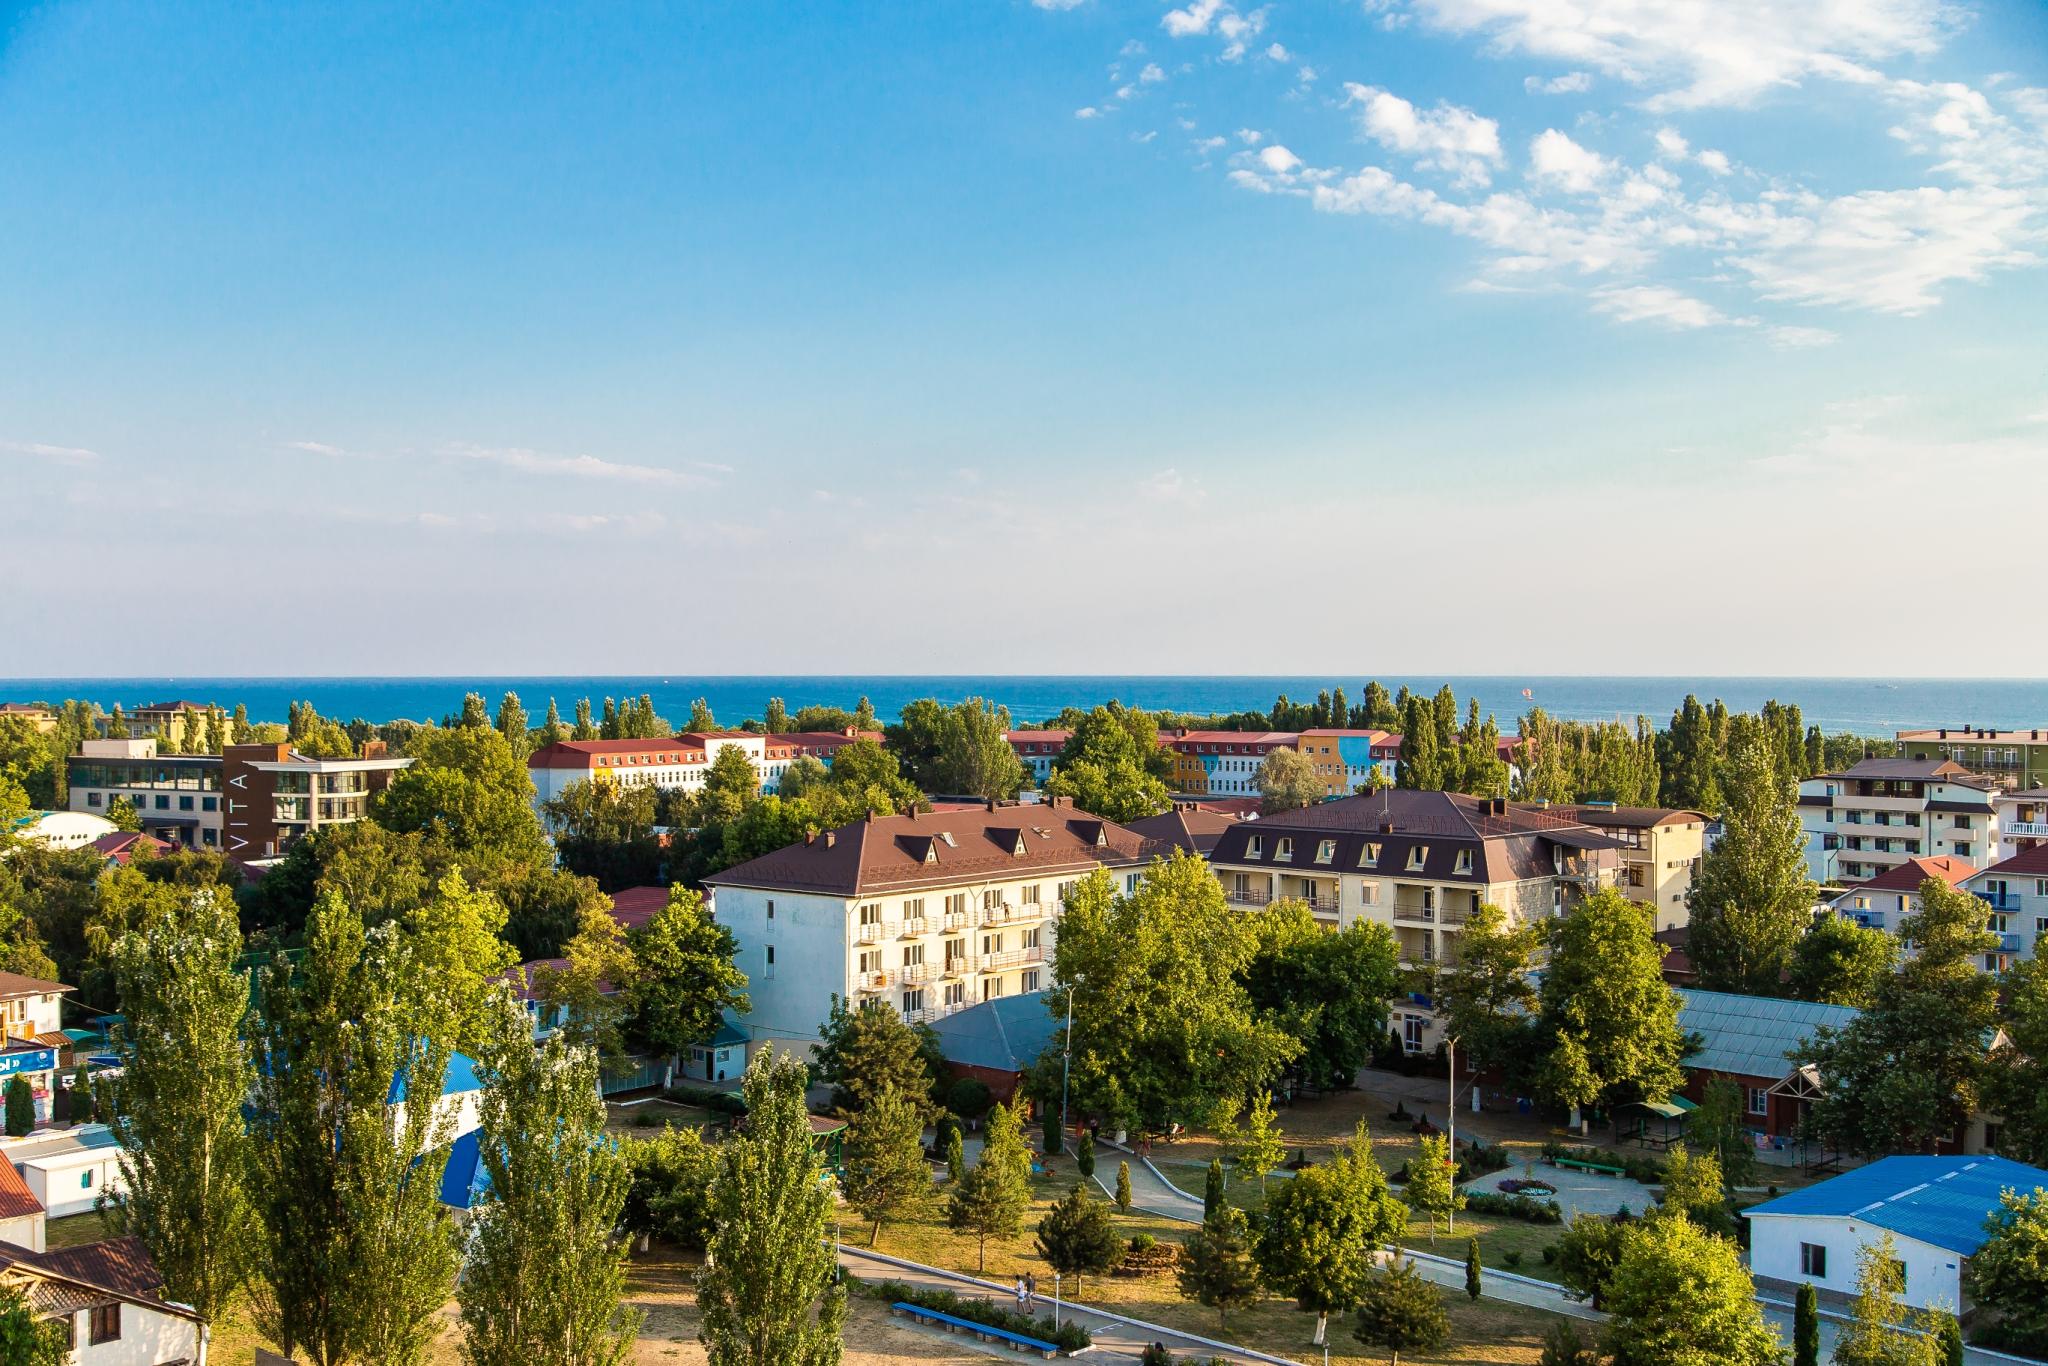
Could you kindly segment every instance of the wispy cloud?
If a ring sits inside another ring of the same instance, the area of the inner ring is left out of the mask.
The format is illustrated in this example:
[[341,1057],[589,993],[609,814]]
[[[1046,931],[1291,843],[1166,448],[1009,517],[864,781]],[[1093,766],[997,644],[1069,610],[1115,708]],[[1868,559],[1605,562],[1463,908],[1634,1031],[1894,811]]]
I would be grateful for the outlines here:
[[296,440],[285,443],[286,448],[303,452],[325,456],[339,456],[346,453],[342,447],[322,442],[307,440]]
[[493,464],[522,473],[656,486],[681,487],[700,487],[710,482],[705,475],[670,468],[611,461],[588,455],[559,456],[517,447],[500,448],[459,446],[451,448],[452,453],[466,459]]
[[99,457],[96,451],[79,447],[69,447],[45,443],[0,440],[0,450],[13,454],[70,465],[80,465],[96,461]]
[[1583,93],[1591,89],[1592,79],[1588,73],[1581,71],[1573,71],[1555,77],[1545,78],[1530,76],[1524,79],[1524,90],[1531,94],[1557,95],[1577,93]]

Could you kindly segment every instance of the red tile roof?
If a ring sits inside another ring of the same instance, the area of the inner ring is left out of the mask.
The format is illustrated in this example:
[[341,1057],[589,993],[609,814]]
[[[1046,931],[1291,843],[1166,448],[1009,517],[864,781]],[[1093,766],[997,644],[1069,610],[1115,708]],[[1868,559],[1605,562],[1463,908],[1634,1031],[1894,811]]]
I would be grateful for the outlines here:
[[613,906],[612,917],[623,929],[637,928],[647,923],[657,911],[667,903],[670,890],[664,886],[639,886],[619,890],[611,895]]
[[0,1220],[9,1220],[45,1213],[45,1208],[32,1192],[19,1172],[8,1162],[0,1159]]
[[[162,1276],[138,1237],[126,1236],[42,1252],[0,1242],[0,1267],[46,1274],[168,1309],[161,1300]],[[190,1317],[190,1310],[182,1310],[180,1315]]]
[[2048,877],[2048,844],[2043,844],[2019,852],[1976,875],[1992,875]]
[[1856,884],[1853,890],[1859,892],[1874,890],[1885,891],[1915,892],[1927,878],[1935,878],[1951,886],[1956,886],[1979,871],[1975,866],[1964,860],[1950,856],[1914,857],[1872,878]]
[[170,845],[149,835],[138,832],[115,831],[98,837],[89,846],[116,863],[125,865],[131,862],[139,846],[147,848],[153,854],[162,854],[170,849]]

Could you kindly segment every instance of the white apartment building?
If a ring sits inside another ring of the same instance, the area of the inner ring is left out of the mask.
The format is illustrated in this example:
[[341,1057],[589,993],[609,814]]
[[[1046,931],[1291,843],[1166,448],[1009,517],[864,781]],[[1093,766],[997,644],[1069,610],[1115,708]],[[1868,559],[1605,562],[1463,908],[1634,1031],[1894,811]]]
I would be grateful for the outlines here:
[[747,757],[764,792],[775,792],[787,767],[801,757],[815,757],[829,767],[837,750],[858,739],[880,740],[880,734],[831,732],[767,734],[739,731],[724,731],[648,739],[562,741],[538,749],[527,761],[537,808],[574,782],[591,780],[601,775],[626,784],[649,784],[665,791],[699,791],[703,786],[712,764],[723,749],[734,748]]
[[2032,849],[2048,846],[2048,787],[2013,791],[2000,790],[1994,793],[1998,836],[1997,858],[2003,860]]
[[1055,799],[1041,804],[1004,803],[866,818],[708,877],[715,918],[737,938],[737,962],[748,977],[752,1012],[738,1021],[750,1045],[815,1046],[834,999],[887,1001],[913,1023],[934,1020],[981,1001],[1043,989],[1049,982],[1051,952],[1064,899],[1077,881],[1100,867],[1118,870],[1131,887],[1156,846],[1134,832]]
[[2002,936],[2000,968],[2017,959],[2032,958],[2048,940],[2048,844],[2039,844],[1967,877],[1959,884],[1989,906],[1989,930]]
[[[1456,961],[1458,937],[1480,904],[1498,905],[1518,924],[1560,915],[1596,887],[1615,885],[1623,869],[1620,843],[1572,817],[1484,798],[1437,792],[1387,790],[1273,815],[1224,830],[1209,857],[1230,901],[1241,907],[1263,907],[1283,898],[1301,900],[1322,923],[1341,928],[1365,919],[1390,928],[1403,966],[1424,969]],[[1392,1023],[1411,1052],[1431,1051],[1442,1039],[1431,998],[1419,992],[1396,1005]]]
[[1820,884],[1851,885],[1867,881],[1914,858],[1952,857],[1982,869],[1995,861],[1999,842],[1998,817],[1990,780],[1978,777],[1952,760],[1934,759],[1865,759],[1846,770],[1801,780],[1798,798],[1810,877]]
[[66,759],[69,810],[105,817],[117,800],[133,803],[143,832],[182,847],[219,851],[222,837],[222,756],[160,754],[157,737],[84,739],[79,753]]

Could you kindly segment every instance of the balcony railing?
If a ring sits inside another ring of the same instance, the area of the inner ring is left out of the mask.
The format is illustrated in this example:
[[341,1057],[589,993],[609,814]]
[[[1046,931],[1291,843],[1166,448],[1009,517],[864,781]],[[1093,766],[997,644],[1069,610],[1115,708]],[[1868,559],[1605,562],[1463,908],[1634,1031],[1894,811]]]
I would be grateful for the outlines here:
[[1974,894],[1995,912],[2017,912],[2022,909],[2021,898],[2010,891],[2002,892],[1979,891]]
[[2011,932],[1999,933],[2001,951],[2008,953],[2017,953],[2022,951],[2022,939],[2020,934]]
[[2048,838],[2048,822],[2014,821],[2002,826],[2002,833],[2009,838]]
[[954,931],[964,929],[973,925],[975,918],[974,913],[970,911],[947,912],[943,918],[943,928],[947,931]]
[[997,971],[1013,967],[1042,963],[1045,957],[1042,946],[980,955],[980,968],[984,971]]
[[870,923],[857,926],[857,942],[864,944],[878,943],[884,936],[885,928],[881,923]]
[[1247,889],[1245,890],[1231,890],[1226,893],[1226,900],[1233,905],[1251,907],[1262,907],[1271,903],[1273,899],[1268,891]]
[[939,970],[932,965],[916,964],[902,969],[902,980],[911,984],[923,984],[938,980]]
[[1438,911],[1432,906],[1404,905],[1397,902],[1394,907],[1393,914],[1395,921],[1406,920],[1432,924],[1436,922]]
[[885,990],[889,986],[890,976],[887,971],[874,971],[857,974],[857,987],[859,991],[868,992]]
[[911,938],[918,937],[930,932],[931,921],[924,917],[905,918],[900,922],[899,931],[899,938]]

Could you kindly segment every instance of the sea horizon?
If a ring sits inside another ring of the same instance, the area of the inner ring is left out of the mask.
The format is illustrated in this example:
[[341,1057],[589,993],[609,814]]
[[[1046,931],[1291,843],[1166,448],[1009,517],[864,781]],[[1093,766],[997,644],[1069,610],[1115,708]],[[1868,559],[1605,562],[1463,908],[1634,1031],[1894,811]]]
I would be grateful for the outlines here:
[[[761,717],[768,698],[780,696],[791,713],[809,704],[851,708],[865,695],[885,722],[911,700],[931,696],[948,703],[979,695],[1007,708],[1018,726],[1044,721],[1068,706],[1090,707],[1113,699],[1148,710],[1200,714],[1266,711],[1282,693],[1294,701],[1314,701],[1319,690],[1340,685],[1355,704],[1371,675],[1042,674],[1036,675],[849,674],[489,675],[322,675],[318,676],[148,675],[0,679],[0,702],[58,702],[73,698],[126,707],[173,700],[246,706],[254,721],[284,721],[290,701],[310,701],[322,715],[346,721],[435,720],[459,710],[465,692],[480,692],[494,711],[504,691],[516,692],[535,725],[552,698],[570,720],[576,699],[651,695],[658,713],[679,725],[698,696],[706,699],[722,725]],[[1752,712],[1769,700],[1798,705],[1807,724],[1874,736],[1921,726],[2017,728],[2048,725],[2048,680],[1826,676],[1548,675],[1431,675],[1408,673],[1378,677],[1391,690],[1435,691],[1445,683],[1499,718],[1505,731],[1533,706],[1569,721],[1632,720],[1639,714],[1662,726],[1688,693]]]

